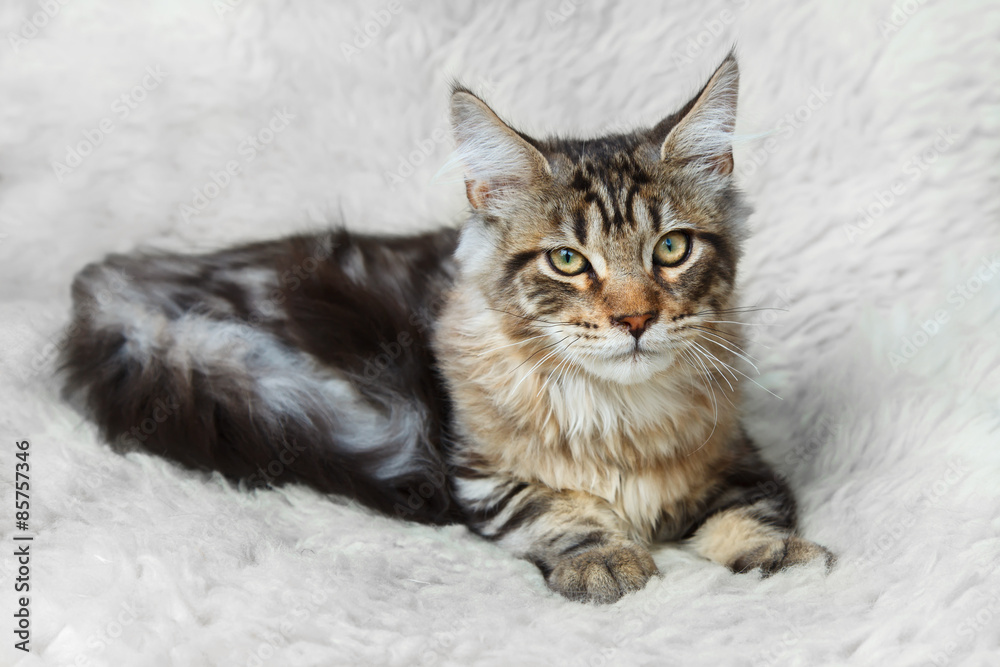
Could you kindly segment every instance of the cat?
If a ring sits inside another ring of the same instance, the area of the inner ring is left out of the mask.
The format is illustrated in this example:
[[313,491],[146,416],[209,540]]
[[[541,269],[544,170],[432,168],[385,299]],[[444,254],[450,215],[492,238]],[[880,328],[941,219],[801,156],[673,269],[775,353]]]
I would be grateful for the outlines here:
[[153,252],[111,256],[82,270],[73,283],[74,314],[63,360],[67,398],[81,403],[116,447],[154,452],[193,468],[217,470],[254,488],[296,482],[333,494],[342,494],[389,515],[432,524],[465,523],[473,532],[536,564],[551,589],[573,600],[607,604],[642,588],[658,571],[647,546],[655,541],[684,541],[694,552],[739,572],[759,569],[764,575],[811,560],[832,567],[832,552],[797,535],[793,494],[741,428],[739,410],[743,339],[734,290],[748,210],[735,185],[732,145],[740,73],[731,53],[688,104],[650,129],[586,140],[536,140],[509,127],[473,92],[456,85],[451,96],[451,118],[471,212],[464,225],[408,237],[383,237],[335,231],[259,243],[196,257]]

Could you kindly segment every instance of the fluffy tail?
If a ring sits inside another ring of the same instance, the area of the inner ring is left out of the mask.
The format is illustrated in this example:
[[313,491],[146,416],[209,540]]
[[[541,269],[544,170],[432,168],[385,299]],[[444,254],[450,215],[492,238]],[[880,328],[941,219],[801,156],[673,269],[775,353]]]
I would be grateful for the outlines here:
[[447,402],[439,383],[428,343],[429,325],[451,277],[450,258],[455,232],[447,230],[418,238],[391,240],[335,234],[254,245],[204,256],[152,255],[113,256],[83,269],[73,284],[74,314],[63,362],[68,397],[82,404],[111,443],[121,449],[143,449],[194,468],[214,470],[257,487],[298,481],[324,492],[346,495],[382,512],[424,522],[443,523],[458,520],[445,463]]

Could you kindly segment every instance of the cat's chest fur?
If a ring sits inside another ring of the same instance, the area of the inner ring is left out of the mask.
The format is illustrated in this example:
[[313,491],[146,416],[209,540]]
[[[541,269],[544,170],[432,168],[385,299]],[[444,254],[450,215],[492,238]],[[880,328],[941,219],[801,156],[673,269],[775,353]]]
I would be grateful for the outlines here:
[[705,387],[683,372],[661,374],[636,385],[620,385],[578,372],[562,373],[557,361],[538,363],[528,352],[505,349],[502,334],[487,324],[490,314],[462,318],[460,305],[444,315],[437,339],[439,357],[450,387],[464,450],[470,450],[498,474],[541,483],[553,489],[583,491],[606,500],[629,525],[635,536],[650,539],[656,531],[670,533],[712,485],[715,471],[722,465],[735,421],[732,415],[717,405],[726,398],[706,394]]

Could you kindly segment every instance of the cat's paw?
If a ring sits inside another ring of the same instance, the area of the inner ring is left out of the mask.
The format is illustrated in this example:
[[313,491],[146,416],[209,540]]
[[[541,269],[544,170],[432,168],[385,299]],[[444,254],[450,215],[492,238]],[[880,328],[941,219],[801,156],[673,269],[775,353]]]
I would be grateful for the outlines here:
[[652,576],[658,574],[658,570],[648,551],[637,544],[629,542],[620,542],[613,544],[597,546],[559,561],[550,574],[547,580],[549,587],[572,600],[602,604],[613,603],[626,594],[640,590]]
[[828,572],[833,567],[836,561],[835,555],[822,546],[795,536],[790,536],[783,539],[774,540],[743,553],[734,560],[729,566],[734,572],[743,573],[758,569],[765,578],[785,568],[816,561],[823,562]]

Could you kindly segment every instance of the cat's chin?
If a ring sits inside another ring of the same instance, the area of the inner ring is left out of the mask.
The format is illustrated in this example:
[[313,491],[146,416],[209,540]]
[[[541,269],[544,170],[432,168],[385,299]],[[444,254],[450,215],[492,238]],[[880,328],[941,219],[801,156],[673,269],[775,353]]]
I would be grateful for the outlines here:
[[641,352],[607,358],[603,357],[591,357],[583,359],[581,364],[587,372],[599,379],[623,385],[636,385],[646,382],[668,370],[674,364],[674,355],[668,352],[662,353]]

